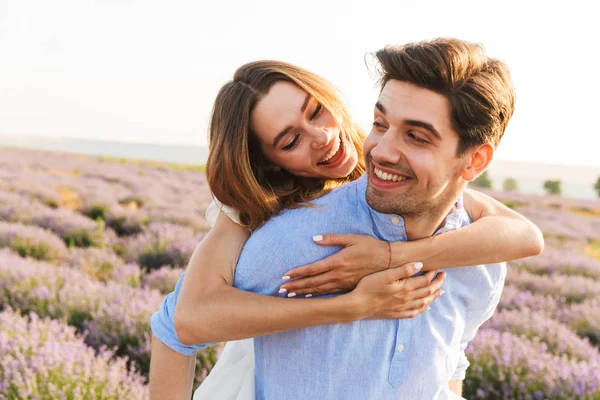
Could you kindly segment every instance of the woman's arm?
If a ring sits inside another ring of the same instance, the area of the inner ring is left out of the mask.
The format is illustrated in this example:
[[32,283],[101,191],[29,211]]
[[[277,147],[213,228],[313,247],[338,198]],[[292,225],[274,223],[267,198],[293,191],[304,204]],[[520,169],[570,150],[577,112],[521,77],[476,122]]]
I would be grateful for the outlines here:
[[[434,279],[434,274],[411,277],[420,270],[412,264],[407,264],[394,273],[394,280],[387,282],[385,273],[393,271],[384,271],[381,276],[372,278],[352,293],[331,298],[315,299],[287,299],[257,294],[233,288],[234,269],[242,247],[248,235],[247,231],[231,221],[222,213],[213,228],[197,247],[190,261],[180,293],[173,293],[177,298],[174,313],[174,329],[180,342],[187,345],[253,337],[323,324],[344,323],[360,319],[391,315],[395,318],[410,318],[426,310],[427,306],[441,294],[440,288],[443,278],[443,273]],[[397,279],[403,279],[402,284],[397,286]]]
[[151,360],[149,376],[149,391],[151,400],[176,399],[191,399],[195,368],[195,356],[184,356],[169,348],[156,338],[152,336]]
[[542,233],[531,221],[492,198],[479,192],[467,189],[464,193],[464,206],[473,223],[464,227],[428,238],[407,242],[391,242],[389,248],[387,243],[366,235],[345,235],[333,234],[323,235],[317,242],[322,245],[344,246],[338,253],[315,263],[288,271],[285,275],[294,280],[280,286],[297,295],[314,294],[325,294],[351,290],[365,275],[388,268],[393,268],[408,262],[422,262],[424,271],[442,268],[449,268],[501,262],[537,255],[543,250],[544,244]]
[[425,270],[485,264],[510,261],[540,254],[544,247],[543,235],[537,226],[520,214],[512,210],[496,200],[480,192],[465,189],[463,202],[465,209],[473,223],[462,228],[418,241],[392,244],[392,266],[400,265],[411,259],[423,262]]

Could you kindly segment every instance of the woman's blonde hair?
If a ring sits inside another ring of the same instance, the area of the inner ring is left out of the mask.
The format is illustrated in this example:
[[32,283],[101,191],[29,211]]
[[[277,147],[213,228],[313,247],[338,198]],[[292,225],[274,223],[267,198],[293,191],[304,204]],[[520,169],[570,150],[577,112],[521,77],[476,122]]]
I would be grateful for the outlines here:
[[[357,126],[351,121],[348,111],[336,89],[329,82],[306,70],[284,62],[265,60],[248,63],[242,66],[235,72],[233,79],[221,88],[214,103],[209,130],[209,155],[206,168],[208,182],[215,197],[224,204],[240,211],[243,224],[250,229],[255,229],[283,209],[297,207],[326,193],[344,183],[357,179],[365,171],[362,150],[364,137]],[[276,82],[291,82],[305,91],[336,117],[342,130],[350,137],[358,154],[358,164],[348,176],[338,179],[322,179],[297,177],[284,170],[278,169],[263,155],[258,139],[251,129],[251,113],[256,105]]]

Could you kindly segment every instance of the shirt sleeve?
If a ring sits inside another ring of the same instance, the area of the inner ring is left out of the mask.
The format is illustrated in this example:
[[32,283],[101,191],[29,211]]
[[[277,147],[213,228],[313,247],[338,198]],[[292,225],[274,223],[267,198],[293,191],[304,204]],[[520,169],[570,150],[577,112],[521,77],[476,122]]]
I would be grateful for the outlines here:
[[215,198],[210,204],[205,213],[205,217],[210,226],[213,227],[217,220],[220,211],[226,214],[231,220],[240,225],[241,223],[239,212],[233,208],[228,206],[223,205],[219,200]]
[[175,290],[166,296],[158,311],[151,316],[151,327],[153,335],[160,340],[167,346],[178,353],[186,356],[190,356],[196,354],[198,350],[214,345],[219,343],[200,344],[188,346],[181,343],[177,335],[174,325],[174,313],[177,300],[179,296],[185,273],[183,273],[177,283]]
[[499,302],[504,284],[503,280],[496,285],[496,287],[492,293],[490,300],[487,307],[480,309],[468,310],[465,325],[465,330],[462,337],[460,345],[460,353],[457,367],[452,377],[452,380],[464,380],[466,375],[466,371],[470,365],[467,357],[465,351],[468,344],[475,336],[478,330],[494,313]]

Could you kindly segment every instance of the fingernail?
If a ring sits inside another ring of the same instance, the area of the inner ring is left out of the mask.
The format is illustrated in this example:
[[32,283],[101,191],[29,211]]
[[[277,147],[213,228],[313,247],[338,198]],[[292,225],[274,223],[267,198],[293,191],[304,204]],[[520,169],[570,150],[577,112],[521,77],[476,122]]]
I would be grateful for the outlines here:
[[423,263],[421,262],[415,262],[414,265],[415,269],[420,270],[422,269],[423,265]]
[[305,297],[308,298],[314,296],[311,294],[306,294]]
[[286,281],[291,279],[291,277],[286,275],[287,276],[283,276],[282,279],[282,280]]
[[292,292],[288,294],[288,297],[295,297],[296,295],[296,293]]
[[281,288],[278,293],[282,294],[283,293],[287,292],[287,289],[283,288]]
[[321,235],[316,235],[311,238],[316,242],[320,242],[323,238],[323,236]]
[[444,294],[445,292],[446,291],[442,290],[441,289],[440,296]]
[[431,310],[431,308],[432,307],[428,306],[427,310]]

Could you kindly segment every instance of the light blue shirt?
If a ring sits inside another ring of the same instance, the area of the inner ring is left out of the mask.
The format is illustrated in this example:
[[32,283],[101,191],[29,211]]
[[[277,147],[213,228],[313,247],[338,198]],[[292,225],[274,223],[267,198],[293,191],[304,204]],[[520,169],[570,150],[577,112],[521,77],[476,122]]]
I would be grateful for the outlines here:
[[[331,399],[355,400],[376,399],[446,399],[449,395],[448,381],[462,380],[469,365],[464,350],[479,328],[493,313],[499,301],[506,273],[506,266],[502,263],[449,269],[442,287],[446,293],[431,304],[431,309],[412,319],[392,320],[362,320],[344,324],[323,325],[259,337],[255,339],[256,400]],[[312,242],[312,236],[325,233],[343,233],[364,234],[388,241],[407,241],[402,216],[379,213],[368,206],[365,199],[367,180],[364,176],[357,181],[347,184],[314,202],[316,207],[287,210],[272,218],[251,236],[244,247],[236,269],[234,287],[266,295],[284,297],[278,293],[282,277],[289,269],[314,262],[336,252],[340,248],[320,246]],[[173,324],[173,315],[181,284],[181,279],[175,291],[166,298],[161,309],[152,318],[153,334],[168,346],[182,354],[191,355],[204,346],[184,346],[178,341]],[[445,226],[435,234],[459,228],[471,223],[462,205],[462,196],[458,200],[454,211],[446,219]],[[311,301],[297,298],[288,301]]]

